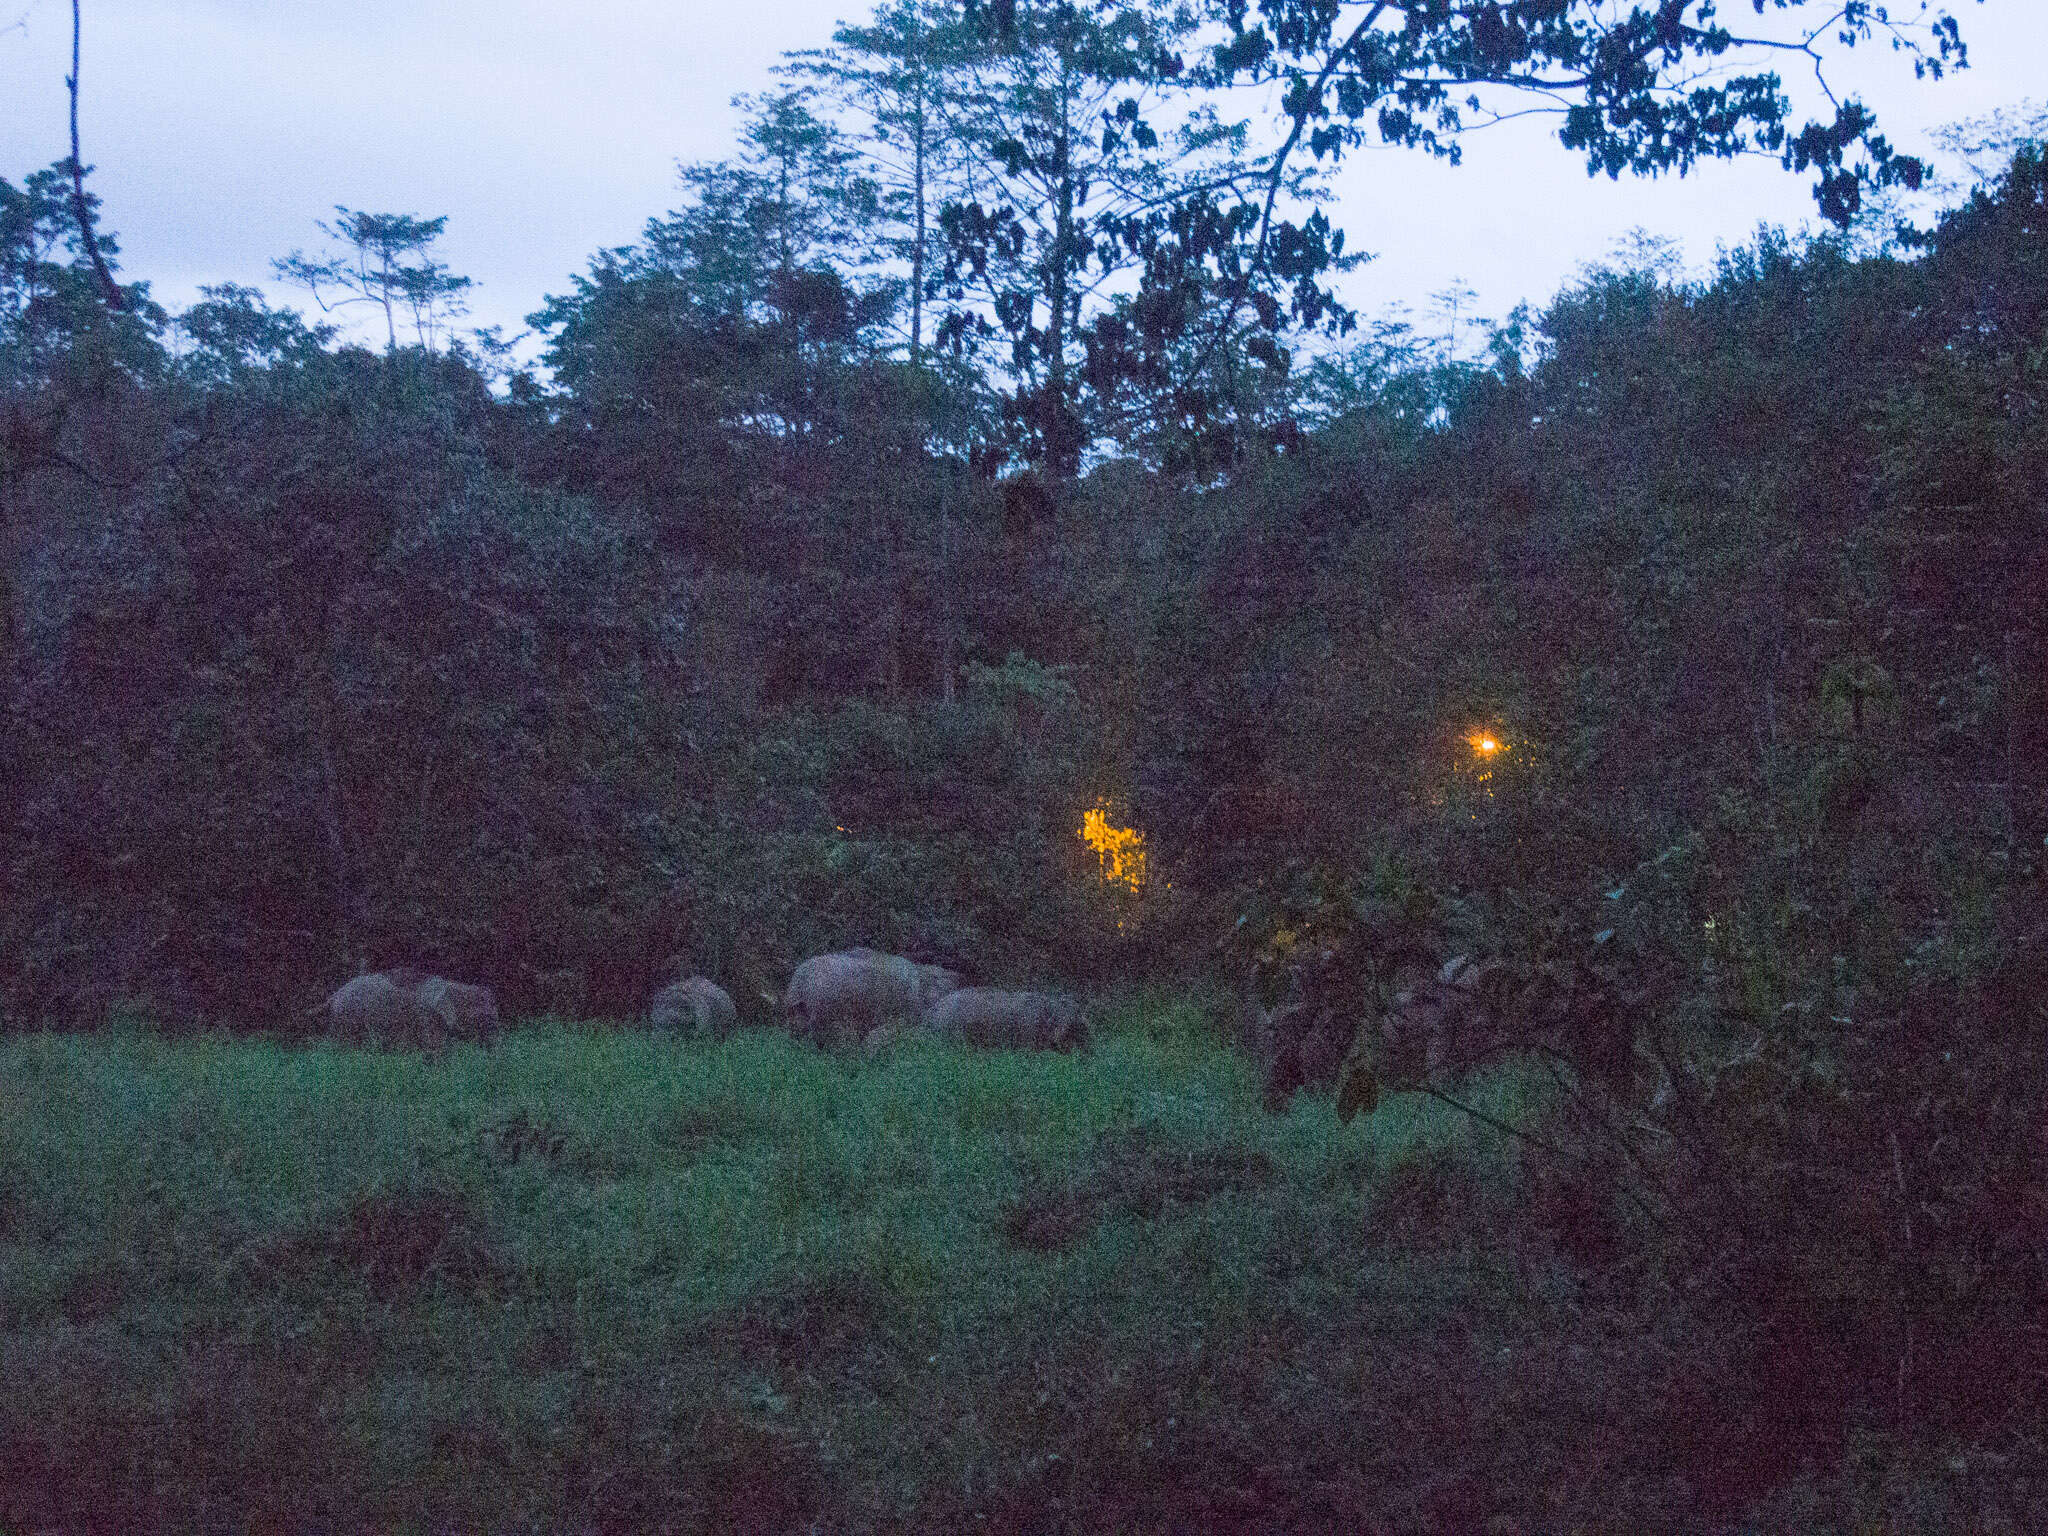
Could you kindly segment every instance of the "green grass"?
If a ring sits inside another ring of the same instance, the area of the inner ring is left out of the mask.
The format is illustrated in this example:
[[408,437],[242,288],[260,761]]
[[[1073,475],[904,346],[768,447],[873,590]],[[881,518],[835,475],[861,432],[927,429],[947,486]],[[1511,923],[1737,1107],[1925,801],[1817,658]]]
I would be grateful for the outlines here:
[[[1574,1481],[1598,1424],[1530,1434],[1516,1388],[1554,1378],[1569,1288],[1490,1256],[1470,1219],[1512,1188],[1513,1158],[1496,1136],[1429,1101],[1396,1095],[1369,1120],[1338,1127],[1326,1098],[1268,1117],[1247,1067],[1185,1017],[1121,1017],[1087,1057],[979,1054],[919,1042],[875,1060],[828,1057],[772,1034],[693,1044],[545,1026],[440,1059],[221,1040],[34,1036],[0,1045],[0,1530],[450,1530],[1219,1528],[1501,1518],[1535,1530],[1568,1513],[1592,1530],[1659,1511],[1654,1477],[1620,1465],[1604,1491]],[[1534,1090],[1510,1073],[1474,1087],[1491,1114],[1526,1116]]]

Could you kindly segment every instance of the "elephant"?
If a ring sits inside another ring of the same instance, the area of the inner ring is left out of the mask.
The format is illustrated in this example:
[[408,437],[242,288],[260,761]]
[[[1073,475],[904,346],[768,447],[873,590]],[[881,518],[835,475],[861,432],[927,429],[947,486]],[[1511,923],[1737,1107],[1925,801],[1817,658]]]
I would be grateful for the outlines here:
[[1080,1001],[1064,994],[976,987],[954,990],[930,1006],[923,1017],[924,1030],[940,1038],[979,1047],[1069,1051],[1086,1048],[1090,1034]]
[[468,1040],[487,1045],[493,1043],[503,1031],[493,992],[485,986],[458,982],[439,977],[426,977],[414,988],[414,996],[419,1005],[437,1017],[447,1039]]
[[795,1035],[826,1047],[860,1042],[878,1027],[894,1022],[918,1022],[932,1005],[959,986],[960,977],[950,970],[861,947],[806,959],[796,969],[781,1004],[787,1025]]
[[437,1049],[443,1042],[441,1018],[421,1005],[416,990],[424,977],[416,971],[402,970],[361,974],[346,982],[329,997],[324,1007],[335,1037],[350,1045]]
[[415,1048],[437,1054],[450,1040],[467,1039],[490,1044],[501,1030],[494,997],[490,989],[426,975],[407,966],[357,976],[335,991],[323,1006],[335,1035],[347,1043],[388,1048]]
[[708,1035],[714,1039],[723,1039],[733,1031],[736,1023],[736,1009],[733,999],[722,987],[702,976],[693,976],[660,989],[652,1000],[649,1020],[651,1029],[658,1034]]

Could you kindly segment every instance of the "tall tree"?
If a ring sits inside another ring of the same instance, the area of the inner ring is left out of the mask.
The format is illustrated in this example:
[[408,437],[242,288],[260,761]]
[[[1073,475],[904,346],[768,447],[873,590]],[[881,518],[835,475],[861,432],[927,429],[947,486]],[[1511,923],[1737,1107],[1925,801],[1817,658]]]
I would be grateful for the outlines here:
[[882,221],[880,244],[907,274],[906,355],[914,366],[924,362],[926,306],[941,253],[935,250],[938,211],[948,194],[964,182],[972,150],[957,128],[947,77],[949,59],[973,43],[947,0],[896,0],[881,7],[867,26],[840,25],[831,48],[793,53],[781,72],[811,83],[854,124],[853,136],[878,190],[875,211]]
[[363,212],[336,205],[337,222],[318,221],[318,227],[344,249],[324,258],[311,258],[298,250],[272,264],[280,278],[306,287],[324,312],[365,303],[379,308],[387,322],[387,346],[395,350],[397,313],[410,312],[419,346],[432,349],[451,321],[468,312],[462,295],[473,285],[468,277],[455,275],[430,249],[445,230],[446,216],[426,219],[411,215]]
[[778,326],[792,343],[865,338],[894,304],[891,286],[878,271],[878,189],[840,128],[813,113],[807,88],[733,99],[748,116],[735,159],[678,165],[686,200],[668,214],[647,223],[640,245],[602,253],[592,268],[611,263],[630,276],[674,283],[673,297],[698,317],[732,324]]
[[826,378],[845,361],[871,354],[895,298],[890,285],[874,268],[873,211],[876,194],[838,130],[811,113],[801,90],[737,101],[750,113],[738,159],[679,166],[683,205],[648,223],[639,243],[600,252],[569,295],[553,296],[527,322],[548,337],[546,360],[578,412],[614,422],[670,467],[655,480],[670,484],[680,464],[719,457],[739,437],[807,436],[828,412]]
[[[792,55],[786,73],[810,81],[855,130],[881,187],[888,248],[909,283],[908,355],[922,363],[929,335],[940,355],[1002,376],[1005,409],[982,449],[988,462],[1026,460],[1054,480],[1069,478],[1092,447],[1107,443],[1161,462],[1211,458],[1242,434],[1244,404],[1268,397],[1288,360],[1270,333],[1286,324],[1343,318],[1319,290],[1294,303],[1274,270],[1228,291],[1219,279],[1233,261],[1244,267],[1270,162],[1252,152],[1246,125],[1223,121],[1187,66],[1217,27],[1213,8],[1185,0],[1154,6],[1127,0],[1039,0],[1001,6],[962,0],[889,0],[867,26],[840,28],[832,48]],[[1230,293],[1264,303],[1269,325],[1247,327],[1216,308]],[[1232,344],[1194,357],[1183,342],[1206,313]],[[1281,170],[1280,189],[1298,191],[1318,169],[1302,162]],[[1328,244],[1317,249],[1318,270],[1345,259]],[[1305,239],[1331,237],[1326,225],[1304,221]]]
[[786,288],[804,267],[830,266],[851,274],[871,266],[879,250],[874,228],[879,210],[879,193],[858,153],[836,125],[818,117],[810,105],[812,92],[802,88],[734,99],[748,115],[736,169],[739,183],[750,199],[749,219],[768,240],[771,305],[786,307]]
[[[1189,4],[1150,7],[1100,0],[1041,0],[1005,8],[966,7],[959,22],[963,42],[945,53],[949,124],[971,151],[939,217],[947,246],[940,340],[962,349],[992,348],[1010,377],[1008,421],[1012,448],[1055,479],[1071,477],[1093,442],[1124,427],[1130,385],[1146,381],[1146,363],[1167,350],[1214,290],[1201,262],[1240,248],[1250,224],[1240,216],[1217,222],[1195,211],[1222,200],[1244,204],[1260,180],[1244,124],[1225,121],[1192,91],[1184,55],[1201,36],[1202,13]],[[1299,191],[1299,166],[1282,183]]]

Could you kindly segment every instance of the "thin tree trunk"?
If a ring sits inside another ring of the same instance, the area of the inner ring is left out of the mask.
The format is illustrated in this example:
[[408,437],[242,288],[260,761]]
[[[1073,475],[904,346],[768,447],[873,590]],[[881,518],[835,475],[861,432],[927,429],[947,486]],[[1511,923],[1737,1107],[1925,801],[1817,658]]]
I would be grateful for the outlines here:
[[382,305],[387,319],[387,350],[395,352],[395,320],[391,294],[395,281],[389,257],[386,256],[379,286]]
[[80,0],[72,0],[73,22],[73,41],[71,71],[66,81],[70,99],[70,166],[73,190],[73,208],[85,250],[101,287],[103,299],[109,309],[123,313],[128,306],[99,248],[84,190],[78,117],[81,37]]
[[2018,681],[2014,663],[2014,631],[2008,628],[2003,637],[2003,669],[2005,729],[2004,749],[2006,790],[2006,840],[2009,851],[2016,846],[2018,836],[2017,805],[2018,798],[2016,736]]
[[1054,168],[1057,190],[1057,207],[1049,286],[1050,313],[1047,331],[1048,362],[1042,416],[1045,445],[1044,460],[1052,480],[1059,482],[1070,478],[1075,469],[1067,440],[1067,378],[1065,353],[1068,298],[1068,263],[1073,237],[1074,199],[1071,145],[1071,17],[1063,6],[1061,41],[1061,100]]
[[[913,369],[921,365],[922,339],[922,314],[927,232],[926,180],[927,122],[925,113],[924,78],[921,59],[916,66],[914,122],[914,241],[911,259],[911,314],[910,359]],[[912,47],[920,46],[915,39]]]
[[942,549],[942,567],[947,590],[941,594],[938,623],[940,632],[940,689],[942,702],[949,705],[955,701],[956,599],[962,587],[957,568],[956,544],[949,505],[950,478],[942,481],[938,500]]
[[331,911],[341,930],[335,937],[350,964],[357,958],[352,951],[362,935],[361,904],[348,847],[347,805],[335,758],[335,741],[341,722],[342,700],[332,666],[335,652],[334,617],[335,598],[331,590],[323,594],[320,628],[320,653],[313,664],[318,694],[314,720],[320,778],[316,817],[328,868]]

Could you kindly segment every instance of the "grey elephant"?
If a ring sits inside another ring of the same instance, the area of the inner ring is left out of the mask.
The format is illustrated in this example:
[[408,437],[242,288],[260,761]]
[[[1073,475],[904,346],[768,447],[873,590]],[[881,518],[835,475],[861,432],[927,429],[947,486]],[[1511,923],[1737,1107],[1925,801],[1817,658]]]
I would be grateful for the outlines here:
[[493,994],[487,988],[430,976],[406,966],[357,976],[335,991],[322,1006],[336,1038],[355,1045],[440,1052],[451,1040],[494,1041],[501,1028]]
[[1081,1003],[1070,995],[976,987],[954,990],[929,1007],[923,1021],[925,1030],[938,1038],[984,1048],[1032,1049],[1065,1051],[1085,1048],[1090,1034]]
[[370,973],[356,976],[336,990],[314,1014],[325,1014],[332,1036],[348,1044],[367,1045],[418,1032],[417,1009],[409,987],[402,987],[389,973]]
[[656,1034],[708,1035],[715,1039],[724,1039],[736,1026],[736,1009],[733,999],[722,987],[702,976],[692,976],[660,989],[651,1002],[649,1019],[650,1027]]
[[862,947],[806,959],[796,968],[782,1002],[785,1021],[794,1034],[826,1048],[859,1042],[884,1025],[919,1022],[931,1006],[958,987],[960,978],[953,971]]
[[446,1039],[471,1041],[486,1045],[492,1044],[503,1031],[493,992],[487,987],[431,976],[421,980],[414,989],[415,1001],[437,1019]]

